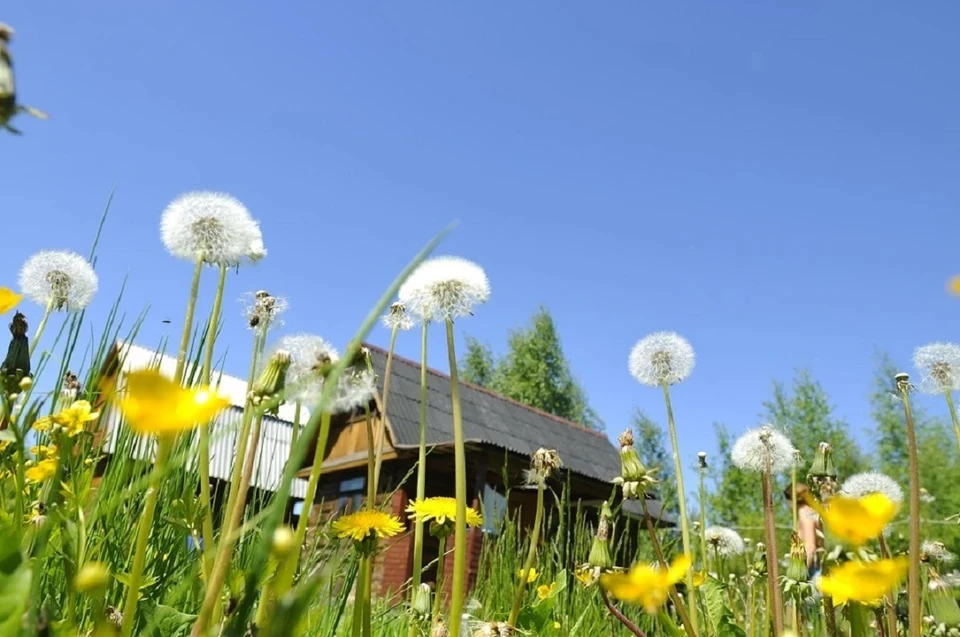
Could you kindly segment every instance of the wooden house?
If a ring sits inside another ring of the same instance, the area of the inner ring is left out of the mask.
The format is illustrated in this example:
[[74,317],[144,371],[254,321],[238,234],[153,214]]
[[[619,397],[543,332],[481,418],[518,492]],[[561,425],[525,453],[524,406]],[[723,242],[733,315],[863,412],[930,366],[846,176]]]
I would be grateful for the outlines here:
[[[535,508],[535,490],[523,487],[523,471],[528,468],[531,454],[541,447],[556,449],[565,465],[556,484],[566,483],[571,507],[579,506],[596,514],[602,502],[616,495],[611,480],[620,474],[619,451],[605,434],[527,406],[477,386],[461,382],[461,400],[467,463],[467,485],[470,504],[485,514],[484,528],[470,530],[467,543],[468,583],[475,581],[483,538],[496,535],[504,514],[518,512],[522,524],[531,524]],[[413,530],[404,510],[416,495],[416,467],[419,445],[421,366],[416,362],[394,355],[385,415],[382,411],[387,352],[368,343],[380,389],[370,406],[376,432],[382,420],[386,433],[379,499],[391,499],[385,508],[400,517]],[[333,418],[317,498],[311,513],[312,525],[362,506],[366,494],[368,440],[365,410]],[[454,464],[450,376],[432,369],[427,369],[427,496],[454,496]],[[385,550],[378,556],[374,576],[374,589],[384,596],[399,591],[412,572],[413,533],[406,533],[385,543]],[[647,512],[660,525],[674,526],[675,519],[661,510],[660,502],[648,495]],[[435,538],[425,537],[424,564],[437,559],[438,546]],[[642,508],[629,501],[622,511],[636,519],[642,518]],[[299,476],[306,479],[312,467],[304,465]],[[448,552],[446,572],[452,571],[452,553]],[[315,439],[306,457],[312,459],[315,454]],[[433,569],[424,574],[424,581],[433,581]]]

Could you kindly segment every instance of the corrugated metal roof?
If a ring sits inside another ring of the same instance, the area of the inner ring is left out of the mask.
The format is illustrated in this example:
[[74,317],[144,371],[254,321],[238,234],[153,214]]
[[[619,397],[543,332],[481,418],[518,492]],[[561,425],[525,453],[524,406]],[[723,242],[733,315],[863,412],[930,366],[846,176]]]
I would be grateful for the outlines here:
[[[210,427],[210,471],[211,477],[229,481],[234,463],[236,444],[241,422],[246,393],[246,382],[233,376],[216,374],[213,383],[219,391],[231,399],[233,405],[219,414]],[[293,405],[280,405],[279,417],[267,416],[263,418],[257,455],[255,461],[252,485],[265,490],[274,491],[279,487],[285,464],[291,450]],[[171,376],[175,370],[176,362],[174,357],[163,355],[158,356],[156,352],[131,343],[118,340],[116,347],[121,361],[120,374],[140,369],[159,366],[161,372]],[[119,417],[116,411],[112,410],[105,420],[108,428],[104,451],[111,454],[116,445]],[[291,497],[304,498],[306,491],[306,480],[296,478],[291,485]],[[146,455],[146,449],[140,444],[135,453]],[[303,408],[301,422],[305,423],[309,412]],[[188,466],[192,466],[195,458],[188,460]]]
[[[605,434],[589,430],[566,420],[523,405],[473,385],[461,383],[461,401],[465,441],[488,444],[529,456],[542,446],[556,449],[567,468],[588,477],[608,482],[620,474],[619,452]],[[419,417],[420,365],[405,358],[394,356],[388,408],[388,417],[396,448],[417,447],[419,443]],[[453,443],[451,400],[448,375],[428,369],[427,380],[428,391],[427,440],[429,445]],[[382,349],[368,344],[382,387],[387,353]]]

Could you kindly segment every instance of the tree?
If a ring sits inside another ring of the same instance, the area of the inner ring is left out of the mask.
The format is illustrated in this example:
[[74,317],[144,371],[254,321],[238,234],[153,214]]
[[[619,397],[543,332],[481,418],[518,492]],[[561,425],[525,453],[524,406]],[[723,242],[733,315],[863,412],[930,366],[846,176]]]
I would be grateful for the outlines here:
[[841,480],[847,476],[865,470],[867,466],[866,458],[850,433],[848,423],[834,416],[828,396],[820,384],[805,369],[795,373],[790,394],[782,382],[774,381],[773,399],[764,403],[766,420],[782,428],[801,454],[803,465],[798,471],[798,479],[803,480],[810,465],[820,442],[828,442],[833,448],[833,459]]
[[717,437],[718,457],[712,464],[712,469],[715,473],[714,489],[707,497],[707,516],[708,524],[719,524],[740,529],[762,528],[763,518],[762,502],[760,498],[761,488],[761,480],[759,474],[741,471],[731,460],[731,451],[734,441],[726,426],[716,422],[714,426]]
[[522,403],[597,430],[604,430],[603,422],[589,404],[585,391],[572,375],[553,320],[547,309],[541,306],[533,316],[529,326],[512,331],[508,338],[508,350],[505,356],[497,360],[490,349],[473,339],[468,339],[466,355],[459,364],[459,370],[464,379],[487,388]]
[[490,348],[472,337],[466,335],[466,351],[458,370],[461,378],[466,382],[485,387],[490,387],[494,380],[496,364],[493,353]]

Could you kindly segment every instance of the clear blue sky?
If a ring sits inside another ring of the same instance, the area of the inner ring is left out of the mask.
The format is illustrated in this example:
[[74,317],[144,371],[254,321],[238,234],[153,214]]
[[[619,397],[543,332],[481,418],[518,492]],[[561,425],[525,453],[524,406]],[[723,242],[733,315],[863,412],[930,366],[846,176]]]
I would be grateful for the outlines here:
[[[736,432],[755,424],[773,378],[789,379],[795,366],[809,367],[864,441],[873,351],[882,346],[906,366],[914,345],[955,338],[960,301],[945,295],[944,282],[960,269],[957,245],[960,192],[960,93],[956,81],[960,8],[954,3],[837,3],[799,8],[736,2],[685,4],[643,2],[585,3],[336,3],[102,2],[8,3],[0,18],[18,29],[13,45],[22,101],[50,112],[47,123],[20,117],[24,138],[2,137],[0,209],[7,226],[0,264],[10,286],[22,261],[38,248],[73,248],[86,254],[108,192],[117,185],[115,204],[101,244],[101,286],[91,317],[99,327],[125,276],[131,279],[124,305],[131,316],[149,302],[154,307],[140,339],[151,344],[181,322],[191,265],[166,255],[158,236],[159,214],[169,200],[187,189],[219,189],[240,197],[261,221],[270,257],[229,280],[229,300],[261,287],[290,298],[286,330],[314,330],[342,345],[390,279],[433,234],[454,218],[462,224],[440,250],[475,260],[488,269],[493,299],[457,328],[502,349],[508,330],[526,321],[540,302],[552,309],[573,367],[612,433],[619,431],[637,404],[662,421],[660,394],[636,384],[626,370],[629,347],[649,331],[673,329],[690,338],[700,358],[692,378],[674,391],[686,464],[700,448],[714,448],[711,423],[723,420]],[[229,371],[244,373],[249,343],[236,302],[228,304]],[[398,343],[401,354],[417,357],[417,337],[409,333]],[[436,335],[431,362],[444,369],[443,340]],[[203,291],[212,292],[214,274],[208,271]],[[385,345],[387,334],[379,328],[372,340]]]

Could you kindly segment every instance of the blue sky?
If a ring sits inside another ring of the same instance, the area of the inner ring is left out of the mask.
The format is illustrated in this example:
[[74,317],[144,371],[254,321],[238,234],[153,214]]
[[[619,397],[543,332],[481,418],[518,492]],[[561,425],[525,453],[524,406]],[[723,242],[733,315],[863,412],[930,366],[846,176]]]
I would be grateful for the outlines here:
[[[225,343],[230,346],[229,371],[244,373],[250,341],[234,299],[261,287],[290,298],[286,331],[315,331],[342,345],[395,274],[430,237],[454,218],[462,223],[439,251],[471,258],[486,267],[494,290],[491,301],[457,328],[502,349],[508,330],[525,322],[541,302],[552,310],[574,369],[612,433],[624,426],[636,405],[662,420],[660,393],[634,383],[625,364],[632,343],[652,330],[675,329],[694,343],[699,361],[692,377],[674,392],[686,464],[700,448],[714,448],[711,423],[722,420],[736,433],[756,423],[773,378],[789,379],[795,367],[808,367],[827,388],[839,413],[869,443],[868,404],[873,352],[883,347],[906,366],[915,345],[954,338],[960,301],[945,295],[944,283],[960,266],[956,248],[960,194],[960,92],[954,80],[960,45],[954,34],[960,8],[953,3],[808,5],[802,8],[744,3],[323,3],[10,3],[0,17],[18,30],[14,44],[21,101],[49,111],[49,122],[19,118],[23,138],[3,137],[1,209],[8,225],[0,265],[10,286],[23,260],[40,248],[71,248],[86,254],[110,188],[118,188],[99,254],[101,289],[90,318],[99,327],[125,276],[130,278],[124,306],[130,316],[152,304],[141,341],[154,344],[165,331],[178,336],[191,266],[166,255],[158,236],[159,213],[170,199],[189,189],[220,189],[241,198],[261,221],[270,257],[229,280]],[[417,337],[400,338],[399,353],[417,358]],[[443,341],[437,333],[430,362],[445,368]],[[203,292],[211,294],[215,274],[207,272]]]

